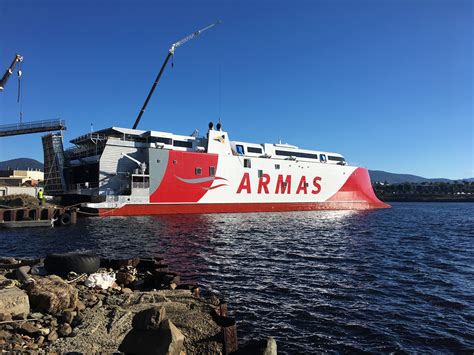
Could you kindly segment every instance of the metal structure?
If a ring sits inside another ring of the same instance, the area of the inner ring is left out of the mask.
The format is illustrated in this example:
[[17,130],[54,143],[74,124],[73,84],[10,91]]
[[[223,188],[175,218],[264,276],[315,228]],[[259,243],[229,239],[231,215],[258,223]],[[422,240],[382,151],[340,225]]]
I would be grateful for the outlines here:
[[51,194],[60,194],[66,191],[66,186],[64,176],[64,161],[63,138],[62,134],[55,134],[51,133],[42,137],[44,156],[44,188],[46,193]]
[[[21,54],[16,54],[11,64],[5,73],[0,81],[0,92],[3,91],[6,84],[11,75],[12,75],[16,65],[21,62],[23,61],[23,56],[19,55]],[[21,71],[18,72],[19,78],[21,75]]]
[[66,130],[65,121],[60,119],[54,119],[50,120],[43,120],[27,122],[23,122],[16,124],[0,125],[0,137],[10,136],[43,132],[48,132],[62,130]]
[[175,50],[182,45],[198,36],[205,31],[217,25],[223,23],[220,20],[203,28],[189,35],[177,42],[173,44],[170,48],[163,64],[147,97],[139,113],[133,126],[133,129],[136,129],[144,112],[149,101],[159,81],[170,58],[174,55]]

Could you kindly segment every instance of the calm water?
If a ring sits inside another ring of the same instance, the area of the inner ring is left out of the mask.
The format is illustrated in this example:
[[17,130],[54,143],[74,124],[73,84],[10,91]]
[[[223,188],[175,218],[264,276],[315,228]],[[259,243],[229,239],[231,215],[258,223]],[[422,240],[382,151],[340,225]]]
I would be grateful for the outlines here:
[[76,226],[66,228],[8,231],[0,231],[0,255],[23,257],[45,256],[48,252],[90,250],[109,257],[125,257],[137,255],[157,255],[165,257],[173,269],[187,276],[181,278],[191,280],[219,293],[227,299],[234,316],[238,319],[239,335],[243,340],[272,335],[277,339],[280,351],[290,353],[312,353],[316,351],[421,352],[472,352],[474,348],[474,204],[464,203],[441,204],[405,203],[394,205],[392,209],[363,212],[327,211],[285,213],[109,218],[81,219]]

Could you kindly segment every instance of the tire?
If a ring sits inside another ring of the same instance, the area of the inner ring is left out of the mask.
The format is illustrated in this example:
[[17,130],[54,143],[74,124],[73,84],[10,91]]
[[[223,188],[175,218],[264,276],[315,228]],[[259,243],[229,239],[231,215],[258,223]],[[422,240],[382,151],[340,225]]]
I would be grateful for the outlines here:
[[71,222],[71,215],[68,213],[63,213],[60,217],[60,223],[65,226],[70,224]]
[[51,274],[55,274],[61,276],[66,276],[71,270],[79,274],[85,273],[90,274],[95,272],[99,269],[100,265],[100,258],[97,256],[89,254],[75,254],[77,253],[64,254],[54,253],[46,256],[44,263],[45,269]]

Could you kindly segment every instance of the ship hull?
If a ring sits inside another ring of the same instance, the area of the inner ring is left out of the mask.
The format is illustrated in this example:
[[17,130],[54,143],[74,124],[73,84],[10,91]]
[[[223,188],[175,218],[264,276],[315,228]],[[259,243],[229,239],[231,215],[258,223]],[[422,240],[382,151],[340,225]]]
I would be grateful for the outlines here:
[[134,204],[126,205],[120,208],[101,208],[94,210],[100,216],[128,216],[151,215],[180,214],[201,214],[224,213],[246,213],[303,211],[326,210],[364,210],[390,207],[389,205],[377,203],[375,204],[364,201],[333,201],[331,202],[301,203],[238,203],[234,204],[228,203],[211,203],[177,204]]
[[[246,183],[244,178],[233,187],[236,192],[240,190],[249,201],[243,201],[240,194],[235,193],[235,201],[207,202],[204,197],[210,194],[217,194],[216,190],[208,188],[216,181],[215,187],[221,185],[219,180],[215,180],[204,182],[207,193],[200,197],[198,201],[174,201],[139,203],[128,203],[111,208],[97,208],[92,210],[102,216],[122,216],[145,215],[180,214],[234,213],[265,212],[301,211],[324,210],[361,210],[385,208],[391,207],[377,198],[372,188],[368,171],[363,168],[355,168],[349,176],[321,201],[319,195],[319,190],[323,191],[330,183],[324,185],[326,178],[317,180],[318,184],[317,194],[311,194],[307,187],[305,195],[301,186],[299,194],[295,189],[278,194],[265,194],[263,189],[259,193],[257,188],[254,194],[247,192],[252,192],[250,179],[248,182],[248,190],[245,189]],[[167,189],[162,192],[163,196],[174,196],[176,200],[189,198],[192,194],[177,190],[175,185],[169,185]],[[337,171],[346,167],[334,166],[330,168]],[[267,201],[250,201],[257,198]],[[196,184],[191,184],[187,182],[193,189]],[[172,178],[176,180],[174,173]],[[163,189],[162,183],[159,188]],[[293,195],[289,192],[293,191]]]

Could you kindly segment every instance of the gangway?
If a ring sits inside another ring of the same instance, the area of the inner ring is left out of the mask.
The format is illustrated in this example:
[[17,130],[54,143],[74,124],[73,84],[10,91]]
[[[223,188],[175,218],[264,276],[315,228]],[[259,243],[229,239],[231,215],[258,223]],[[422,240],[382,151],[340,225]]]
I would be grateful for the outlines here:
[[60,119],[51,119],[49,120],[42,120],[26,122],[18,123],[16,124],[0,125],[0,137],[19,135],[35,133],[42,132],[48,132],[62,130],[66,130],[65,121]]

